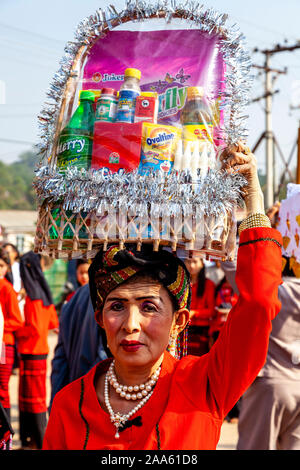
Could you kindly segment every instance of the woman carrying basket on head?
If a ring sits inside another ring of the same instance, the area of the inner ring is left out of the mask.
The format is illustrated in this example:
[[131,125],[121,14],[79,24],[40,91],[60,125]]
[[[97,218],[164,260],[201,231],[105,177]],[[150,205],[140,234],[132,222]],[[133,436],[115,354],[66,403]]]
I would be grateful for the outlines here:
[[102,361],[84,376],[66,386],[55,396],[43,445],[43,449],[117,449],[121,450],[180,449],[216,449],[223,419],[256,376],[265,361],[272,320],[280,309],[277,292],[281,279],[281,235],[270,227],[269,220],[263,213],[262,196],[258,181],[254,156],[242,148],[235,147],[223,152],[224,168],[234,172],[237,167],[248,180],[248,192],[245,199],[249,215],[241,225],[237,278],[240,296],[210,353],[200,357],[187,356],[178,361],[165,349],[185,328],[188,322],[191,293],[188,271],[180,260],[167,251],[151,252],[120,249],[116,246],[110,247],[106,253],[99,252],[89,270],[91,294],[97,322],[104,328],[112,358]]

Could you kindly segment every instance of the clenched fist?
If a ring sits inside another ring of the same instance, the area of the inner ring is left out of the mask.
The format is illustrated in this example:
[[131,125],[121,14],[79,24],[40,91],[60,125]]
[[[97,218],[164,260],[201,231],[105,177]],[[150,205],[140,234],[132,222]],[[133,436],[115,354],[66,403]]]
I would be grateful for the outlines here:
[[264,200],[258,177],[257,168],[257,162],[255,156],[251,153],[250,149],[241,143],[229,146],[221,153],[220,160],[222,165],[221,169],[225,170],[229,173],[233,174],[237,172],[245,177],[248,184],[243,189],[245,202],[247,210],[247,215],[255,213],[265,213],[264,208]]

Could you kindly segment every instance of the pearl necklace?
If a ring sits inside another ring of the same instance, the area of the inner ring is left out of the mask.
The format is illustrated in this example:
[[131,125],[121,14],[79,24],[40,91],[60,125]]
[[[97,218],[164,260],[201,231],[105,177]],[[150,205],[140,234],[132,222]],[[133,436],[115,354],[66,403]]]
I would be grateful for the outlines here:
[[[115,391],[123,398],[127,400],[139,400],[145,397],[149,394],[156,383],[159,377],[161,366],[155,371],[147,382],[139,385],[129,386],[119,384],[115,375],[114,370],[114,360],[111,364],[107,374],[109,383],[114,387]],[[134,391],[136,393],[130,393]]]
[[[147,393],[135,407],[129,412],[127,414],[115,413],[112,408],[109,399],[109,385],[110,381],[109,378],[113,369],[114,365],[114,360],[110,367],[105,376],[104,392],[104,396],[105,404],[108,410],[110,417],[111,422],[113,423],[116,428],[116,432],[115,437],[117,439],[120,437],[119,432],[119,427],[125,424],[130,418],[132,416],[149,400],[153,393],[153,389],[152,391],[147,390]],[[155,373],[157,376],[156,380],[150,378],[149,383],[152,379],[154,383],[151,388],[151,389],[158,379],[161,368],[160,366]],[[139,399],[138,397],[132,399]],[[143,387],[141,390],[144,391]],[[132,386],[134,391],[134,386]],[[130,398],[126,398],[129,400]],[[140,384],[145,385],[146,384]],[[120,394],[121,397],[121,391]]]

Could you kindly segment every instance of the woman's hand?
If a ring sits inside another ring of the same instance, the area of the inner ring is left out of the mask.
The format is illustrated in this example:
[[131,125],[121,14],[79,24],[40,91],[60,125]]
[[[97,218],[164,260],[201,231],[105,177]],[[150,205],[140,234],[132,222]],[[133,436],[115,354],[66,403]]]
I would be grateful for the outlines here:
[[241,174],[247,179],[248,185],[243,189],[244,193],[244,198],[248,215],[255,213],[264,213],[264,200],[258,177],[257,168],[257,164],[255,156],[251,153],[250,149],[241,143],[227,147],[221,154],[220,159],[222,165],[221,169],[233,174],[237,172]]

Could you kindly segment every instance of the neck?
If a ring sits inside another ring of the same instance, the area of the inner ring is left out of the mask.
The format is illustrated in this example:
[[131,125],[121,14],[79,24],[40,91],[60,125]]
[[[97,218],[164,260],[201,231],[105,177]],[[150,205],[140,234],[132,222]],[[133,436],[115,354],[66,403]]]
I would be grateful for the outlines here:
[[127,364],[125,365],[122,363],[115,361],[115,373],[118,380],[120,384],[125,385],[138,385],[146,382],[150,377],[158,368],[161,364],[163,359],[163,355],[154,363],[141,366]]
[[197,283],[198,279],[198,274],[193,274],[191,277],[191,283],[193,284]]

